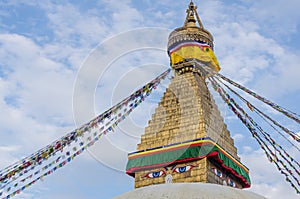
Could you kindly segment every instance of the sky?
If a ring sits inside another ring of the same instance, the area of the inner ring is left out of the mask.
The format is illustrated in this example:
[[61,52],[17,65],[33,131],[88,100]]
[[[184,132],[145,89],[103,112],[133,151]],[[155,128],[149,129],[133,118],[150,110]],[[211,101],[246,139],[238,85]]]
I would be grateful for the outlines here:
[[[168,68],[169,62],[166,51],[168,35],[173,29],[182,26],[185,18],[185,12],[189,1],[111,0],[91,0],[73,1],[1,0],[0,6],[0,169],[28,155],[67,133],[101,113]],[[215,53],[222,68],[221,73],[287,108],[300,114],[300,67],[300,39],[299,35],[300,21],[300,2],[296,0],[253,1],[247,0],[197,0],[198,11],[204,25],[214,36]],[[67,166],[34,185],[14,198],[87,198],[111,198],[133,189],[134,184],[133,179],[125,174],[126,154],[135,150],[141,134],[168,84],[168,78],[128,119],[121,124],[119,130],[101,140],[88,152],[83,154]],[[243,163],[249,168],[252,186],[249,190],[270,198],[297,198],[295,192],[285,181],[283,176],[278,173],[274,165],[269,163],[263,152],[247,130],[229,112],[223,104],[219,103],[221,112],[234,139]],[[269,108],[258,105],[267,113],[271,115],[296,132],[300,132],[299,126],[276,113]],[[299,152],[294,149],[285,141],[275,135],[288,148],[290,153],[300,160]]]

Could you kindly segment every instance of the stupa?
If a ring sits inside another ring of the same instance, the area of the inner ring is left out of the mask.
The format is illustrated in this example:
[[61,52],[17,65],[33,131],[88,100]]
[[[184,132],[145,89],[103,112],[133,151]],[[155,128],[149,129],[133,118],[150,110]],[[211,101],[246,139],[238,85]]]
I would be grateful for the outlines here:
[[[207,86],[206,79],[210,74],[202,68],[206,67],[215,72],[219,71],[220,67],[213,51],[214,47],[212,34],[204,28],[197,12],[197,8],[191,0],[187,10],[187,15],[183,26],[170,33],[168,44],[168,51],[170,62],[174,75],[145,130],[137,147],[137,151],[129,154],[126,172],[135,179],[135,190],[117,198],[264,198],[253,193],[241,189],[250,187],[249,169],[241,163],[240,158],[229,131]],[[219,193],[226,193],[227,197],[220,197]]]

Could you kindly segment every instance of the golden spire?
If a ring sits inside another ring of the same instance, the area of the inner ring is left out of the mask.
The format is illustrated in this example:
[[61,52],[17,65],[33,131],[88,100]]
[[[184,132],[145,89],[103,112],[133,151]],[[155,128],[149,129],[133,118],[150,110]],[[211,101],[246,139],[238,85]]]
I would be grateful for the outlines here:
[[[169,36],[168,47],[168,53],[170,57],[170,64],[173,69],[177,69],[182,66],[176,66],[184,62],[188,62],[191,60],[195,59],[204,63],[211,68],[216,72],[220,71],[220,67],[218,62],[214,54],[213,49],[213,37],[210,32],[204,29],[203,25],[197,12],[197,6],[194,5],[193,1],[191,1],[186,12],[186,18],[183,27],[176,28]],[[197,21],[199,25],[196,24]],[[180,70],[177,71],[180,72]]]
[[199,25],[202,30],[203,28],[203,26],[201,21],[197,12],[197,6],[194,5],[193,1],[191,1],[187,10],[186,11],[187,14],[186,19],[184,25],[184,27],[191,27],[196,26],[196,24],[195,14]]

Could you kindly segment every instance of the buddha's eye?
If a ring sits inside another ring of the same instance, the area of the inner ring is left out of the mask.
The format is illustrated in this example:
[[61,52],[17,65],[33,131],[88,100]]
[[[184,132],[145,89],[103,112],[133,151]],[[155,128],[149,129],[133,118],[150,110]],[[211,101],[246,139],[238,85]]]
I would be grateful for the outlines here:
[[223,173],[219,170],[215,168],[213,168],[213,170],[218,177],[222,178],[223,177]]
[[173,169],[173,172],[180,173],[182,173],[190,170],[195,166],[189,165],[187,166],[177,167]]
[[160,170],[162,171],[151,172],[145,175],[145,177],[150,178],[157,178],[165,174],[165,171]]
[[230,179],[228,181],[228,185],[232,187],[236,187],[236,185],[234,181]]

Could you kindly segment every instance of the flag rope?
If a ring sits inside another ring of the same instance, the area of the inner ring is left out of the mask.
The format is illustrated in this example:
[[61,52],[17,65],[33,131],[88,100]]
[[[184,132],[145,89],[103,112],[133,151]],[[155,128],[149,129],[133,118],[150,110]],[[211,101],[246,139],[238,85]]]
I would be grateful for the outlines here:
[[[255,112],[257,114],[277,132],[292,145],[299,151],[300,151],[300,149],[295,145],[279,131],[269,122],[270,121],[275,125],[277,126],[285,132],[295,140],[295,141],[300,142],[300,136],[299,136],[294,132],[283,126],[277,122],[269,116],[264,113],[251,103],[230,87],[218,78],[216,77],[217,80],[229,90],[238,97],[247,105],[250,110]],[[266,119],[270,120],[268,121]]]
[[[114,131],[115,127],[122,121],[137,107],[144,101],[146,97],[150,95],[153,89],[155,89],[160,84],[162,80],[166,78],[171,70],[170,68],[151,81],[117,104],[80,127],[53,142],[45,147],[0,171],[0,196],[4,199],[11,198],[36,182],[51,174],[55,171],[64,166],[91,146],[101,138],[101,136],[105,135],[110,132]],[[29,183],[25,184],[28,180]]]
[[300,120],[299,115],[285,108],[280,106],[273,102],[261,96],[247,88],[222,75],[218,73],[215,73],[215,75],[221,78],[227,82],[240,89],[266,104],[267,104],[274,109],[282,113],[288,117],[292,119],[298,123],[300,123]]
[[[270,135],[265,132],[233,99],[229,95],[216,81],[213,77],[209,77],[209,81],[210,81],[215,91],[219,93],[219,94],[223,100],[229,107],[233,112],[245,125],[251,133],[265,153],[270,161],[274,163],[281,174],[285,175],[286,179],[299,195],[299,189],[289,177],[289,176],[293,178],[297,183],[300,187],[300,181],[293,173],[284,163],[284,162],[277,157],[276,153],[273,153],[272,151],[262,138],[258,134],[255,128],[258,129],[266,140],[279,154],[283,159],[285,161],[292,167],[299,176],[299,170],[295,168],[295,167],[282,153],[276,146],[277,146],[286,154],[288,154],[281,146],[276,143],[274,139],[271,138]],[[278,163],[278,161],[282,166],[281,168]],[[295,159],[294,161],[298,163]],[[287,170],[288,174],[285,172]],[[245,117],[241,116],[244,115]]]

